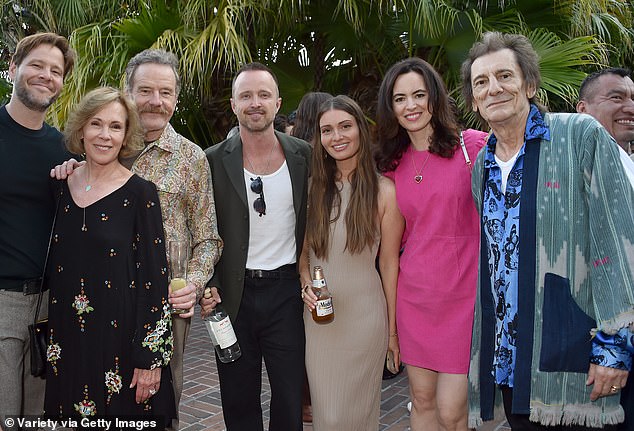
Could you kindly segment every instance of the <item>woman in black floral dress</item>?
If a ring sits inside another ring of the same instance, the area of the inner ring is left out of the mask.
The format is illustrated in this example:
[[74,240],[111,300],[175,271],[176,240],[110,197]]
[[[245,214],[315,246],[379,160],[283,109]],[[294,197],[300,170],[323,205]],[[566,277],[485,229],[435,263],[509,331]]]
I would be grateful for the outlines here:
[[65,132],[67,146],[72,153],[86,153],[86,163],[65,181],[59,183],[60,200],[47,269],[47,284],[50,289],[48,362],[45,410],[48,417],[104,417],[157,416],[159,429],[174,416],[174,401],[168,364],[172,353],[171,321],[167,299],[168,291],[167,266],[160,206],[155,186],[133,174],[119,163],[118,159],[142,148],[141,131],[135,106],[118,89],[100,88],[89,92],[70,116]]

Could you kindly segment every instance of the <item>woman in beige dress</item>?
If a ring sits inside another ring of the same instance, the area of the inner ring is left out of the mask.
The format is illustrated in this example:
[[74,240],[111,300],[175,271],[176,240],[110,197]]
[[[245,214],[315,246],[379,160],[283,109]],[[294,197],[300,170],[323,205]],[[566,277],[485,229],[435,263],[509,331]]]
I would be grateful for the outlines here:
[[[318,117],[312,163],[312,176],[307,227],[307,237],[301,262],[302,296],[306,305],[304,316],[306,332],[306,363],[313,409],[313,430],[318,431],[342,430],[351,431],[370,431],[379,429],[380,395],[383,366],[388,349],[399,364],[396,336],[395,309],[398,257],[404,222],[397,208],[394,185],[391,180],[376,174],[372,158],[369,126],[359,106],[347,96],[336,96],[322,104]],[[321,265],[332,296],[336,316],[330,323],[320,324],[313,321],[311,312],[318,300],[311,288],[311,266]],[[378,251],[380,275],[374,267]]]

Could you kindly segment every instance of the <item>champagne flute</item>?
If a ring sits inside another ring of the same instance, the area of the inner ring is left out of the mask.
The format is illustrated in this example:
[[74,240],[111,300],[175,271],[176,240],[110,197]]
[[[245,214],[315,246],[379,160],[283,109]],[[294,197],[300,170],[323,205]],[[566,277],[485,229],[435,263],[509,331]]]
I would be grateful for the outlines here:
[[[173,240],[169,242],[170,286],[169,284],[171,292],[174,292],[185,287],[187,283],[186,279],[187,275],[187,268],[189,257],[189,245],[188,241],[182,240]],[[188,310],[184,309],[180,309],[172,307],[171,314],[182,314],[187,312]]]

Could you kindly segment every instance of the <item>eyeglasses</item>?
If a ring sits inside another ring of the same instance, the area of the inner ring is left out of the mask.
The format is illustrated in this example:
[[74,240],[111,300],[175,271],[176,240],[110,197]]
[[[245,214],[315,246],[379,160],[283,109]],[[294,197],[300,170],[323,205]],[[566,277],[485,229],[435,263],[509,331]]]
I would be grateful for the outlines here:
[[253,203],[253,207],[256,212],[258,212],[259,216],[261,217],[266,214],[266,205],[263,192],[263,185],[262,180],[260,176],[251,179],[250,189],[255,193],[260,195],[255,200]]

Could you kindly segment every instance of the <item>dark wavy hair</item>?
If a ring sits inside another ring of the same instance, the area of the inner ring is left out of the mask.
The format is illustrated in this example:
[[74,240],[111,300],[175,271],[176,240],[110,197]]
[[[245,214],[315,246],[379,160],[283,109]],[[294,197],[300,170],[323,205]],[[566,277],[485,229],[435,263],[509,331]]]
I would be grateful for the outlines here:
[[302,98],[297,107],[294,126],[291,132],[291,136],[297,137],[306,141],[312,145],[316,130],[318,130],[317,117],[319,109],[323,102],[333,97],[331,94],[324,92],[307,92]]
[[[356,169],[350,174],[351,195],[349,203],[344,215],[347,234],[345,249],[352,254],[359,253],[372,244],[377,235],[376,217],[378,206],[378,178],[372,158],[371,137],[368,121],[358,104],[348,96],[338,95],[322,103],[316,119],[317,124],[324,113],[333,110],[340,110],[349,114],[355,119],[359,132],[359,146]],[[317,132],[315,136],[311,167],[311,187],[308,200],[307,240],[315,255],[321,258],[327,258],[330,235],[330,225],[341,216],[341,195],[336,183],[341,179],[334,159],[328,155],[321,142],[321,133]]]
[[449,97],[443,80],[430,64],[419,58],[413,57],[401,61],[393,65],[386,73],[379,89],[377,109],[377,149],[375,155],[376,166],[380,172],[387,172],[395,169],[411,141],[407,131],[399,123],[393,109],[393,91],[396,80],[402,75],[411,72],[418,73],[422,78],[428,91],[428,110],[432,116],[430,121],[433,131],[429,152],[448,158],[452,157],[459,143],[459,129],[455,115],[450,105]]

